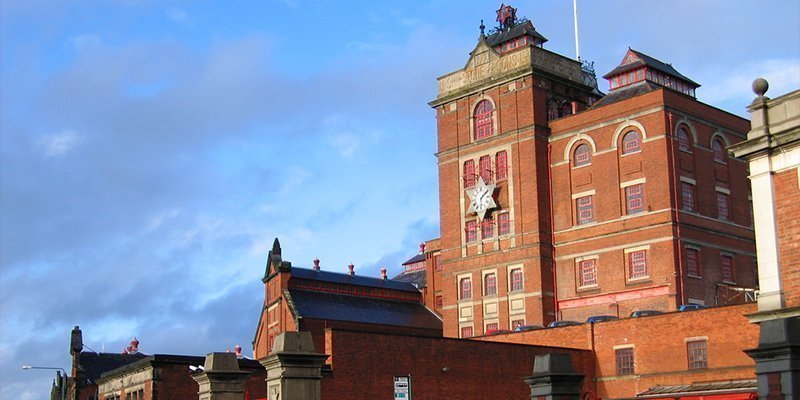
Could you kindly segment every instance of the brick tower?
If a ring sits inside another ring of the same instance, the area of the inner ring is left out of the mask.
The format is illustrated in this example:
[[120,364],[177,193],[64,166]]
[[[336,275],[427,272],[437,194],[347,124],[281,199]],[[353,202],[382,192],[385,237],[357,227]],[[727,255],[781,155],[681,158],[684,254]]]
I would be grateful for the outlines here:
[[498,27],[487,33],[482,23],[479,39],[464,68],[438,78],[438,97],[430,103],[437,116],[441,237],[432,248],[437,271],[428,279],[438,312],[443,316],[445,336],[466,337],[528,324],[545,324],[556,319],[582,320],[591,315],[606,314],[623,317],[633,310],[650,309],[671,311],[688,302],[710,305],[741,301],[756,287],[753,262],[754,248],[745,163],[725,155],[724,147],[744,139],[748,121],[697,101],[694,90],[700,86],[667,64],[630,49],[619,66],[604,77],[609,80],[610,93],[604,96],[598,89],[593,67],[549,51],[543,47],[546,40],[529,21],[517,18],[515,8],[503,5],[497,12]]
[[548,174],[548,120],[571,114],[584,109],[600,98],[593,72],[583,69],[581,63],[544,49],[545,37],[536,31],[531,21],[516,18],[516,9],[504,5],[497,13],[499,26],[487,34],[482,24],[478,42],[464,68],[438,78],[438,97],[429,104],[436,110],[438,130],[438,163],[440,184],[441,264],[441,294],[446,336],[465,337],[481,334],[485,331],[532,323],[546,323],[554,319],[550,178]]

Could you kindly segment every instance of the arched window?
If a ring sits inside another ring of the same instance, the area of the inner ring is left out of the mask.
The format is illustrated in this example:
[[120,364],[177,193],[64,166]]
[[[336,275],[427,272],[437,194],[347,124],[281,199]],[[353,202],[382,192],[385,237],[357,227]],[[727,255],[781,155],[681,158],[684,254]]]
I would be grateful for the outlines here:
[[692,151],[692,142],[689,134],[685,127],[680,127],[678,131],[678,144],[679,150],[691,153]]
[[477,140],[485,138],[493,135],[493,106],[491,102],[487,100],[482,100],[476,105],[473,117],[474,121],[474,139]]
[[640,151],[640,144],[641,142],[639,133],[635,131],[628,131],[624,136],[622,142],[623,154],[628,154]]
[[721,163],[726,163],[727,156],[725,150],[725,146],[720,138],[715,138],[712,143],[712,147],[713,157],[714,161]]
[[591,154],[590,147],[588,144],[585,143],[578,145],[574,152],[574,158],[573,165],[576,167],[583,166],[591,164]]

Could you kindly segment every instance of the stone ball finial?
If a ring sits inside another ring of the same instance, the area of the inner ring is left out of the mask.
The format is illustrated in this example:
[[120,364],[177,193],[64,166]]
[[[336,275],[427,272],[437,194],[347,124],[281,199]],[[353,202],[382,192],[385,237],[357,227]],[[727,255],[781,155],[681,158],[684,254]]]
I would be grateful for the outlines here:
[[752,88],[754,93],[760,97],[764,96],[764,95],[767,91],[769,87],[768,81],[763,78],[758,78],[753,81]]

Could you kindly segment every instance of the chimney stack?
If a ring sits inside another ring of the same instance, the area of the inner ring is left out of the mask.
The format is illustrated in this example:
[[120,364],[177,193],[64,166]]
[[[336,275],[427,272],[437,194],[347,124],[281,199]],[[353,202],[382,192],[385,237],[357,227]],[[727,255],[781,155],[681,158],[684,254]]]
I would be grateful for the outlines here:
[[320,271],[320,264],[319,266],[320,260],[317,258],[316,257],[313,261],[313,270],[316,271]]
[[388,279],[387,278],[387,269],[385,268],[381,268],[380,273],[381,271],[381,278],[384,280]]
[[82,333],[79,326],[75,326],[71,333],[71,337],[70,354],[76,354],[81,352],[83,347],[82,337]]
[[234,347],[234,351],[236,355],[237,359],[241,359],[243,357],[242,354],[242,347],[238,344]]
[[423,242],[422,241],[419,245],[420,250],[419,254],[424,254],[426,247],[425,243]]
[[354,264],[351,263],[348,265],[349,275],[353,276],[355,274],[354,269]]

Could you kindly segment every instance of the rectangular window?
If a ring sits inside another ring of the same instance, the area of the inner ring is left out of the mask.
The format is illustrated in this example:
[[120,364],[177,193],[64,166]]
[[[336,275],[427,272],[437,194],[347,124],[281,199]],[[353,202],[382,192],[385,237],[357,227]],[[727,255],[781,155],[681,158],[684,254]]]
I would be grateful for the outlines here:
[[464,188],[470,188],[474,186],[476,182],[475,175],[475,168],[473,160],[467,160],[464,164],[464,174],[463,178],[464,182]]
[[632,185],[625,188],[626,202],[626,210],[628,215],[630,215],[642,212],[644,209],[644,201],[643,184],[635,184],[637,185]]
[[718,215],[719,219],[724,220],[730,220],[729,201],[729,195],[721,192],[717,192],[717,199]]
[[496,179],[498,180],[507,178],[507,171],[508,167],[507,156],[507,151],[501,151],[496,154]]
[[443,306],[443,296],[441,295],[436,295],[435,298],[435,308],[437,309],[441,309]]
[[486,155],[480,157],[479,161],[480,175],[485,183],[490,183],[494,180],[492,180],[491,160],[490,156]]
[[682,194],[682,206],[683,210],[690,211],[695,211],[695,204],[694,185],[690,183],[686,182],[681,182]]
[[491,295],[496,295],[497,290],[496,287],[496,273],[489,273],[484,276],[484,294],[488,296]]
[[485,333],[489,333],[490,331],[499,329],[499,327],[498,323],[490,323],[486,325]]
[[508,212],[498,214],[498,236],[502,236],[510,234],[510,216]]
[[525,323],[523,319],[518,319],[520,320],[513,320],[511,323],[511,328],[514,329],[518,327],[519,326],[523,326]]
[[523,277],[522,270],[518,268],[512,270],[510,274],[511,278],[511,284],[510,291],[523,291]]
[[634,357],[633,348],[624,348],[615,350],[616,358],[616,367],[617,375],[630,375],[635,373],[634,364]]
[[471,278],[466,277],[468,278],[462,278],[459,283],[460,289],[460,299],[471,299],[472,297],[472,293]]
[[580,197],[576,199],[577,220],[579,225],[589,223],[594,221],[593,208],[593,195],[586,196]]
[[699,259],[699,250],[694,248],[686,248],[686,255],[687,275],[699,277],[700,276]]
[[728,282],[732,283],[735,282],[734,272],[733,267],[733,257],[728,255],[721,255],[720,259],[721,273],[723,282]]
[[647,252],[643,250],[628,252],[629,272],[630,279],[644,278],[648,276],[647,263]]
[[597,285],[596,260],[593,259],[589,260],[584,260],[579,262],[580,286],[582,287],[584,286]]
[[477,241],[477,224],[475,220],[468,220],[465,225],[466,239],[467,242],[469,243]]
[[707,361],[707,340],[695,340],[687,342],[687,349],[688,369],[703,369],[708,368]]
[[442,270],[441,257],[439,254],[433,256],[432,261],[434,265],[434,270],[436,271],[440,271]]
[[482,239],[491,239],[494,235],[494,221],[491,215],[487,214],[484,219],[481,223],[482,233]]
[[471,327],[462,327],[461,330],[461,338],[469,338],[473,336],[473,328]]

